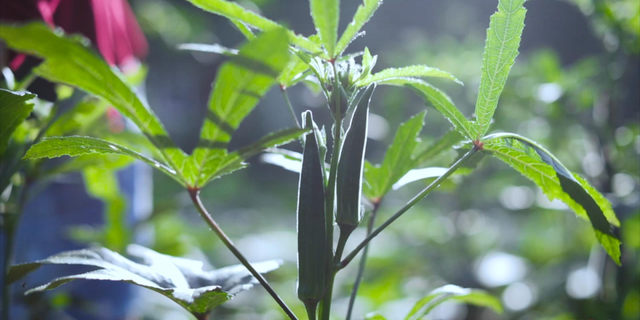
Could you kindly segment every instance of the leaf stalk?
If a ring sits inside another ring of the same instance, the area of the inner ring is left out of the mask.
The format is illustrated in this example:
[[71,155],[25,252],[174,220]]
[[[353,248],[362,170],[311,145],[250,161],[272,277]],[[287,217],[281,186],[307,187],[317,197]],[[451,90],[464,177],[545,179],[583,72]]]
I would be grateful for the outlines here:
[[196,208],[202,217],[225,245],[234,255],[249,271],[259,282],[278,304],[291,320],[298,320],[296,316],[268,283],[260,273],[255,270],[220,227],[208,212],[204,206],[199,196],[200,189],[196,188],[187,188],[188,192]]

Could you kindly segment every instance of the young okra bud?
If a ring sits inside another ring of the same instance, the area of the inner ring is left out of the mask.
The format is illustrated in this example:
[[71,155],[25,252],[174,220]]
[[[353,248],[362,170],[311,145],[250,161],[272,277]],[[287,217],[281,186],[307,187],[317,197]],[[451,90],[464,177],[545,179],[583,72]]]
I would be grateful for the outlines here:
[[334,84],[331,93],[331,97],[329,103],[329,107],[334,118],[337,113],[339,107],[341,119],[343,119],[349,107],[349,99],[347,94],[340,82],[338,80],[337,84],[338,85]]
[[[315,319],[315,311],[318,303],[324,297],[327,261],[325,210],[325,188],[320,155],[315,130],[308,134],[305,140],[298,192],[297,224],[298,244],[298,285],[297,290],[298,298],[305,304],[310,319]],[[311,112],[307,111],[304,116],[306,116],[306,127],[314,128]]]
[[375,88],[375,83],[366,88],[359,101],[353,113],[352,119],[344,141],[342,145],[338,168],[336,185],[337,191],[337,211],[336,220],[341,230],[349,231],[355,229],[361,220],[361,199],[362,181],[364,160],[367,138],[369,106],[371,96]]

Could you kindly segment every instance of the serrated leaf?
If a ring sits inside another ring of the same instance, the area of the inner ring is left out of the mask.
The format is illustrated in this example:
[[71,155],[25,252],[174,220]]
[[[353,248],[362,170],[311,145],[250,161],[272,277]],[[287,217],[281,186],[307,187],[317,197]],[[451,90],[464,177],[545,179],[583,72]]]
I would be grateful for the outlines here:
[[355,14],[351,23],[347,27],[341,36],[336,46],[335,51],[336,55],[340,55],[357,36],[360,30],[370,19],[378,8],[382,3],[382,0],[364,0],[362,4],[358,8]]
[[337,33],[340,9],[340,0],[310,0],[311,15],[318,34],[330,58],[334,58],[334,52],[337,39]]
[[362,59],[362,72],[359,78],[359,79],[363,79],[369,77],[377,61],[377,54],[376,56],[372,56],[368,48],[366,46],[365,48]]
[[0,36],[7,44],[11,48],[43,58],[44,62],[33,70],[36,74],[51,81],[77,87],[108,102],[136,124],[140,129],[159,150],[165,159],[177,172],[178,179],[182,182],[182,171],[187,159],[186,154],[173,143],[164,127],[155,115],[136,94],[134,90],[122,80],[121,76],[88,48],[85,41],[78,36],[64,37],[61,30],[52,30],[46,25],[42,23],[30,23],[20,26],[0,24]]
[[213,178],[216,173],[226,161],[228,156],[227,145],[236,129],[242,121],[253,109],[262,97],[276,81],[278,75],[286,65],[289,57],[287,36],[283,29],[276,29],[262,34],[242,47],[237,55],[232,58],[220,68],[209,102],[209,109],[200,136],[200,141],[190,158],[190,164],[185,172],[188,183],[195,187],[201,187]]
[[399,126],[393,141],[386,153],[383,162],[379,165],[375,166],[368,162],[365,163],[365,178],[367,182],[363,187],[363,192],[366,197],[373,199],[382,197],[391,190],[392,186],[410,170],[414,168],[414,162],[412,156],[419,143],[418,136],[423,127],[426,111],[423,111]]
[[[233,2],[222,0],[187,0],[197,7],[209,12],[226,17],[233,22],[236,21],[243,23],[263,31],[269,31],[282,28],[282,26],[273,21],[259,15],[244,8],[238,4]],[[302,36],[296,35],[293,31],[287,30],[291,43],[301,48],[310,52],[317,53],[321,51],[317,44]]]
[[538,185],[550,200],[559,199],[569,206],[577,215],[591,222],[597,239],[616,263],[620,265],[620,242],[612,231],[612,225],[619,226],[620,224],[608,200],[600,194],[582,178],[566,169],[551,153],[533,141],[514,134],[498,134],[487,137],[483,148],[513,168]]
[[[202,270],[202,262],[163,255],[146,248],[131,244],[128,249],[130,254],[144,260],[144,264],[139,264],[105,248],[96,248],[71,251],[60,253],[38,261],[16,265],[11,267],[7,275],[7,282],[12,283],[45,265],[80,265],[97,267],[101,269],[85,273],[58,278],[44,285],[29,290],[26,294],[54,289],[73,280],[96,280],[125,282],[137,285],[157,292],[176,302],[188,311],[196,316],[208,314],[216,307],[233,298],[235,294],[249,289],[257,282],[243,266],[233,266],[206,272]],[[275,261],[268,261],[260,263],[252,264],[258,272],[264,273],[277,269],[281,262]]]
[[122,146],[97,138],[81,136],[69,136],[67,137],[51,137],[45,138],[40,142],[32,146],[27,152],[23,159],[54,158],[64,156],[70,156],[72,157],[91,154],[113,154],[131,157],[142,161],[156,168],[172,177],[172,178],[177,179],[175,170],[157,161]]
[[498,313],[502,313],[503,309],[499,299],[496,297],[483,290],[463,288],[455,285],[446,285],[432,291],[426,296],[418,301],[406,317],[405,320],[415,320],[422,319],[426,316],[438,305],[448,300],[455,300],[469,304],[482,307],[487,307]]
[[397,85],[406,86],[413,89],[425,102],[430,104],[437,110],[453,125],[456,130],[466,137],[473,140],[476,135],[475,132],[475,127],[473,123],[467,119],[444,92],[419,79],[411,78],[403,78],[380,82],[380,84]]
[[278,78],[278,81],[283,89],[286,89],[304,80],[306,74],[309,69],[308,64],[303,61],[296,55],[292,55],[291,59]]
[[524,25],[526,10],[523,6],[525,0],[499,0],[498,12],[491,16],[483,57],[483,63],[478,96],[475,109],[477,138],[474,139],[480,139],[487,131],[498,103],[499,99],[508,77],[510,70],[514,63],[517,56]]
[[36,95],[25,92],[16,92],[4,89],[0,89],[0,155],[3,155],[6,150],[9,141],[15,130],[29,115],[33,109],[33,104],[28,102],[36,97]]
[[388,68],[359,80],[355,84],[361,87],[366,86],[372,83],[383,82],[398,79],[403,79],[409,77],[432,77],[448,79],[462,85],[462,82],[449,73],[440,69],[429,67],[425,65],[413,65],[415,66],[410,66],[398,68]]

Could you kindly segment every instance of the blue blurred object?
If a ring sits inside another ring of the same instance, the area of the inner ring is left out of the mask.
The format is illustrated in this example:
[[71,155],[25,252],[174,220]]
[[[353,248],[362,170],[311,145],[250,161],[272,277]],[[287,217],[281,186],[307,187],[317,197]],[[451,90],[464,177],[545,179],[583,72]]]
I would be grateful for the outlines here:
[[[88,245],[71,240],[69,236],[69,228],[73,226],[86,225],[97,229],[104,225],[104,205],[101,201],[86,194],[81,174],[69,174],[48,184],[38,191],[31,189],[31,197],[27,203],[16,234],[14,256],[15,263],[39,260],[60,252],[82,248]],[[13,284],[12,319],[71,319],[94,320],[121,320],[126,318],[136,291],[132,286],[122,283],[77,281],[69,283],[58,290],[42,295],[23,295],[27,290],[46,283],[58,277],[92,270],[92,268],[46,266]],[[152,197],[150,168],[140,163],[137,163],[118,172],[121,191],[127,200],[127,224],[131,226],[150,213]],[[0,240],[4,249],[5,237],[2,233]]]

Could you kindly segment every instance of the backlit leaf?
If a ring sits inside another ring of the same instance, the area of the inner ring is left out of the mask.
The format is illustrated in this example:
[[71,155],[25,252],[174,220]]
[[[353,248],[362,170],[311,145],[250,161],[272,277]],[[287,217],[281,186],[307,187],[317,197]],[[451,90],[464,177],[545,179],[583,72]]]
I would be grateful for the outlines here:
[[[224,0],[187,0],[196,6],[206,11],[223,16],[233,21],[238,21],[246,24],[263,31],[269,31],[283,28],[275,22],[248,10],[236,3]],[[302,36],[296,35],[293,31],[287,30],[287,34],[290,36],[289,40],[295,45],[310,52],[319,53],[320,49],[317,44]]]
[[362,4],[358,8],[355,14],[351,23],[347,27],[341,36],[339,40],[335,50],[336,55],[341,54],[353,40],[357,35],[361,29],[370,19],[378,8],[382,3],[382,0],[364,0]]
[[398,68],[388,68],[359,80],[356,83],[357,86],[366,86],[372,83],[388,81],[388,80],[401,79],[409,77],[433,77],[449,79],[457,83],[462,84],[459,80],[449,73],[445,71],[423,65],[413,65],[415,66],[410,66]]
[[340,9],[340,0],[310,0],[311,15],[316,29],[329,56],[333,58],[335,47],[337,40],[337,33]]
[[498,103],[499,98],[507,80],[510,70],[514,63],[517,56],[525,20],[526,10],[523,6],[525,0],[499,0],[498,12],[491,16],[484,52],[480,86],[475,109],[477,119],[476,123],[477,139],[481,138],[487,131]]
[[538,185],[550,200],[559,199],[569,206],[577,215],[591,222],[597,239],[616,263],[620,265],[620,242],[613,233],[612,226],[619,226],[620,224],[608,200],[600,194],[582,178],[566,169],[551,153],[536,143],[526,138],[513,134],[504,133],[492,135],[487,138],[484,145],[484,150],[488,151],[494,156],[506,163]]

